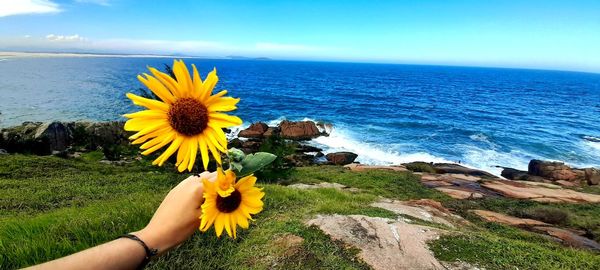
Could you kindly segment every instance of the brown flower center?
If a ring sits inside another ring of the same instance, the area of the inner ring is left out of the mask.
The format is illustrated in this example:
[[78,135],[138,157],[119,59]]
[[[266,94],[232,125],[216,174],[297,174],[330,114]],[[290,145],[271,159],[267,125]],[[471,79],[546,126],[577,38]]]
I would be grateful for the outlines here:
[[207,127],[209,117],[207,108],[200,102],[192,98],[182,98],[173,103],[168,113],[168,117],[171,127],[183,135],[191,136],[199,134]]
[[241,203],[242,198],[241,194],[238,190],[234,190],[228,197],[222,197],[217,195],[216,205],[218,210],[223,213],[230,213],[234,211],[238,208]]

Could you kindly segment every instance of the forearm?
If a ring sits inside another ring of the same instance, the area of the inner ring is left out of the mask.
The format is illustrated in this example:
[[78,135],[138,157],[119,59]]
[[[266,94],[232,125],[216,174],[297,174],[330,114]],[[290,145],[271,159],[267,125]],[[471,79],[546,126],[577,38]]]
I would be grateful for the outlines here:
[[66,257],[62,258],[29,268],[27,269],[63,269],[67,270],[72,269],[136,269],[142,262],[146,255],[144,248],[137,242],[129,239],[121,238],[71,255]]

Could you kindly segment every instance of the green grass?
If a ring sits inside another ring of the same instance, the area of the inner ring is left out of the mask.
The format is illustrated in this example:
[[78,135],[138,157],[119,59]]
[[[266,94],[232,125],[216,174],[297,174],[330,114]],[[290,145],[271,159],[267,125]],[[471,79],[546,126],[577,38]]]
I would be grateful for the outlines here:
[[[98,155],[94,152],[77,159],[67,159],[18,155],[1,156],[0,165],[0,268],[17,268],[39,263],[66,255],[111,240],[124,233],[140,229],[145,225],[162,199],[170,189],[185,177],[167,169],[153,167],[142,161],[120,166],[100,163]],[[240,269],[256,268],[261,269],[274,268],[289,269],[306,267],[325,268],[366,269],[365,265],[354,258],[357,252],[332,241],[319,230],[304,225],[305,220],[317,214],[360,214],[372,216],[395,217],[392,212],[367,206],[378,197],[368,192],[352,194],[331,189],[305,190],[292,189],[276,184],[262,184],[267,194],[265,198],[265,211],[257,216],[256,221],[249,230],[241,232],[236,240],[225,238],[217,239],[212,230],[205,234],[198,233],[182,246],[151,264],[151,268],[187,269],[192,268]],[[291,253],[272,244],[276,236],[290,233],[305,238],[303,245]],[[299,169],[298,174],[306,173],[304,169]]]
[[446,201],[451,199],[444,194],[435,190],[426,188],[419,182],[419,176],[405,172],[397,172],[381,170],[372,170],[361,172],[352,172],[342,167],[336,166],[319,166],[317,167],[307,167],[299,168],[294,172],[290,178],[289,182],[309,183],[332,182],[339,183],[348,186],[358,188],[364,193],[379,196],[401,200],[406,200],[428,198],[440,201]]
[[[536,234],[496,224],[483,222],[467,213],[469,209],[487,209],[508,213],[512,211],[548,205],[537,203],[500,199],[469,201],[456,201],[439,192],[426,188],[419,183],[417,176],[410,173],[383,171],[352,172],[336,166],[301,167],[291,171],[284,184],[335,182],[360,189],[356,194],[332,189],[296,190],[274,183],[260,183],[266,189],[265,210],[257,216],[250,229],[239,232],[237,239],[216,238],[212,229],[205,233],[197,233],[182,245],[149,265],[149,269],[369,269],[366,265],[356,258],[357,251],[331,240],[319,230],[305,225],[305,221],[319,214],[358,214],[381,217],[396,218],[394,213],[368,205],[382,197],[403,200],[429,198],[441,201],[472,221],[474,225],[460,228],[452,234],[430,243],[437,257],[447,261],[461,260],[491,269],[592,269],[600,267],[600,255],[564,247]],[[122,234],[140,229],[145,225],[167,192],[187,175],[176,174],[172,168],[151,167],[145,159],[120,166],[98,162],[102,157],[101,152],[92,152],[76,159],[14,155],[0,156],[0,270],[27,266],[64,256],[113,239]],[[549,205],[569,212],[569,226],[597,228],[600,217],[600,207],[592,205]],[[304,241],[292,250],[276,243],[278,238],[290,234],[302,237]]]
[[546,209],[554,209],[568,214],[568,218],[565,223],[560,225],[565,227],[577,230],[586,231],[592,234],[594,240],[600,242],[600,205],[591,203],[583,204],[570,204],[542,203],[525,200],[518,200],[502,198],[489,198],[489,199],[466,201],[459,201],[457,200],[445,202],[445,206],[456,210],[461,216],[470,218],[472,220],[479,220],[467,211],[473,209],[483,209],[503,213],[514,216],[520,216],[521,213],[530,211],[541,208]]

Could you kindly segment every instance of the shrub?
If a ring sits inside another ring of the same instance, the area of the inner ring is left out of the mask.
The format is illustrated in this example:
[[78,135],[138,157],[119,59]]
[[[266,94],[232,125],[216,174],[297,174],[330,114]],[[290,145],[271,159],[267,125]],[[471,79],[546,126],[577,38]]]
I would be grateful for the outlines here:
[[287,163],[284,159],[285,156],[295,153],[295,147],[289,142],[282,138],[278,136],[270,136],[264,140],[259,149],[260,152],[267,152],[276,155],[277,157],[271,164],[265,167],[259,171],[254,174],[260,179],[270,181],[278,181],[283,180],[288,178],[292,170],[292,166]]
[[414,162],[405,164],[404,165],[407,169],[412,171],[415,172],[419,172],[434,173],[436,172],[432,165],[428,163],[422,162]]
[[517,210],[515,214],[516,216],[538,220],[546,223],[560,225],[564,225],[568,224],[569,220],[569,213],[563,210],[555,208],[549,207],[535,207],[529,209],[521,210]]

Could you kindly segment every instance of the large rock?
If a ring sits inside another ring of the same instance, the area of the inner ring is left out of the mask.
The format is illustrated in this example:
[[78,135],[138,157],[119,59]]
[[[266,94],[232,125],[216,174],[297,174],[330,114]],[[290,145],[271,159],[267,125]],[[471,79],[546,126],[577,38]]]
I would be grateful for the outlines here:
[[329,235],[332,239],[344,242],[359,249],[359,257],[366,263],[374,269],[445,269],[428,248],[427,241],[437,239],[443,231],[439,229],[407,223],[401,220],[395,220],[384,218],[355,215],[348,216],[340,215],[328,215],[324,216],[318,216],[314,219],[307,222],[308,225],[316,226]]
[[262,138],[264,133],[268,130],[268,128],[267,124],[260,122],[259,122],[251,124],[247,129],[245,129],[239,132],[238,137],[251,138]]
[[344,165],[351,164],[356,159],[358,155],[354,153],[350,152],[337,152],[333,153],[330,153],[326,155],[326,159],[331,163],[337,165]]
[[528,172],[527,171],[523,171],[511,168],[504,168],[501,173],[501,176],[511,180],[528,180],[529,176]]
[[352,171],[358,171],[358,172],[370,170],[386,170],[393,171],[404,172],[408,171],[404,166],[400,165],[385,166],[367,165],[355,163],[351,163],[344,166],[344,167],[349,169]]
[[304,153],[295,153],[293,154],[287,155],[283,157],[284,161],[289,164],[296,167],[299,167],[311,165],[315,163],[315,156],[313,155],[308,154]]
[[407,201],[399,201],[386,199],[382,199],[377,202],[371,204],[371,206],[381,208],[395,213],[399,215],[408,216],[421,220],[429,222],[441,224],[455,229],[455,224],[463,225],[469,223],[461,217],[453,214],[440,203],[434,200],[426,199]]
[[527,199],[540,202],[555,202],[578,203],[600,203],[600,195],[584,193],[568,189],[558,189],[526,184],[522,182],[521,183],[513,181],[505,181],[499,180],[497,181],[490,181],[484,182],[481,186],[499,193],[506,197],[520,199]]
[[503,214],[485,210],[472,210],[471,212],[477,215],[488,222],[494,222],[516,227],[518,227],[547,235],[561,243],[567,246],[598,251],[600,251],[600,244],[592,240],[579,235],[569,230],[558,228],[538,220],[514,217]]
[[54,151],[65,151],[71,142],[72,137],[71,133],[63,123],[57,122],[42,124],[36,131],[34,135],[34,140],[44,141],[47,146],[47,150],[51,153]]
[[537,220],[522,218],[514,217],[499,213],[485,210],[472,210],[471,212],[475,214],[484,220],[490,222],[494,222],[512,226],[520,227],[537,226],[549,226],[549,224]]
[[463,166],[458,164],[448,163],[434,163],[432,165],[437,173],[440,174],[452,173],[457,174],[462,174],[482,177],[491,178],[497,178],[494,175],[485,171],[469,168]]
[[281,137],[288,139],[299,140],[309,140],[320,136],[321,133],[314,122],[310,121],[301,121],[295,122],[284,120],[279,124],[280,132]]
[[[74,139],[77,144],[78,139],[82,144],[86,144],[91,149],[95,149],[99,147],[103,147],[112,146],[120,144],[128,145],[128,137],[132,134],[125,131],[123,127],[125,122],[121,121],[110,121],[112,122],[78,123],[79,122],[74,123],[74,128],[80,131],[74,132]],[[82,130],[83,134],[80,133]]]
[[3,129],[0,133],[0,148],[4,149],[8,152],[25,153],[31,153],[41,155],[49,155],[56,151],[62,151],[66,150],[72,140],[72,133],[63,123],[57,122],[48,123],[32,122],[24,122],[22,125]]
[[592,240],[576,234],[568,230],[563,229],[554,227],[537,226],[532,229],[535,231],[542,232],[557,239],[561,243],[564,245],[583,249],[587,249],[595,251],[600,251],[600,244]]
[[280,130],[279,127],[268,127],[268,128],[263,134],[264,137],[278,136],[280,134]]
[[585,178],[588,184],[591,185],[596,185],[600,184],[600,170],[593,168],[588,168],[584,169],[585,174]]
[[531,175],[538,176],[555,180],[576,181],[580,176],[579,174],[573,171],[570,167],[566,165],[562,162],[557,162],[537,160],[533,159],[535,160],[531,160],[528,166],[528,173]]

